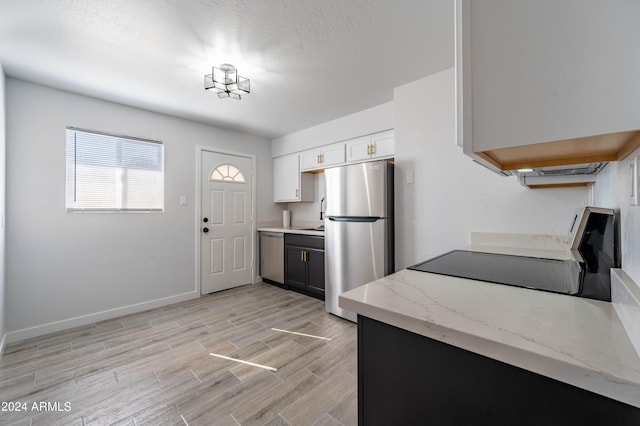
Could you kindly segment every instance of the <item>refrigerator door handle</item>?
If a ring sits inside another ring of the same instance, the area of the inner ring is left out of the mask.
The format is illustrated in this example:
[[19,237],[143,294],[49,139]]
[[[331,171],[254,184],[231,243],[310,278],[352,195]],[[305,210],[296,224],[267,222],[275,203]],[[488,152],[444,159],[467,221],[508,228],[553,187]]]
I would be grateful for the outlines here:
[[334,216],[326,218],[331,221],[340,222],[375,222],[383,218],[375,216]]

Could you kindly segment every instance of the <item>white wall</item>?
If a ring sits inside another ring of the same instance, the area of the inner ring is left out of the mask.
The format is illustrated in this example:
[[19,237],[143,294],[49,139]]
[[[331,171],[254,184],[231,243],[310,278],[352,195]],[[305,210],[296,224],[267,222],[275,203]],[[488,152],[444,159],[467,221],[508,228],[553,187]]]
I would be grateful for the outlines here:
[[640,148],[622,161],[609,163],[598,175],[595,187],[595,205],[602,207],[618,209],[620,213],[620,240],[622,256],[621,263],[622,269],[640,286],[640,238],[640,206],[631,206],[629,197],[630,191],[630,177],[629,166],[635,157],[640,156]]
[[5,76],[1,63],[0,66],[0,357],[2,356],[5,340],[5,334],[6,330],[5,323],[6,302],[5,291],[5,216],[6,209],[5,196],[6,176],[5,172],[6,168],[6,150],[5,109]]
[[[590,190],[583,188],[547,189],[532,190],[520,186],[513,177],[502,177],[472,162],[454,142],[454,70],[451,68],[397,88],[394,93],[396,152],[396,268],[402,268],[450,250],[468,245],[471,231],[546,234],[567,234],[571,217],[576,208],[587,205]],[[408,173],[414,173],[414,184],[405,183]]]
[[321,204],[322,204],[323,209],[326,209],[326,203],[321,203],[323,197],[325,197],[325,178],[324,173],[319,173],[313,175],[314,183],[314,202],[301,202],[284,204],[280,203],[279,204],[282,210],[286,209],[290,210],[292,225],[297,226],[301,221],[309,224],[308,225],[302,224],[302,226],[310,226],[310,221],[315,221],[317,222],[316,226],[321,224],[320,215]]
[[[257,155],[257,221],[279,219],[280,210],[273,204],[272,165],[269,142],[262,138],[48,88],[12,78],[7,78],[7,296],[6,326],[10,341],[151,306],[181,299],[195,296],[196,196],[196,145],[204,145]],[[165,147],[165,213],[65,213],[65,130],[68,126],[164,141]],[[179,208],[177,201],[182,194],[188,196],[188,206]]]
[[341,141],[394,128],[394,119],[393,102],[389,102],[312,127],[271,140],[272,157],[275,157]]

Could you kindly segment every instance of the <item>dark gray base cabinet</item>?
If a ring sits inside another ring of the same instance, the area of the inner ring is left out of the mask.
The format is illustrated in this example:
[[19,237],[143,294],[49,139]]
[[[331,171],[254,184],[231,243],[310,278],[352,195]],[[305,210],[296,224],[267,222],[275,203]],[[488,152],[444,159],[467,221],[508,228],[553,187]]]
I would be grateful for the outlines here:
[[319,236],[311,236],[296,234],[285,234],[285,284],[292,289],[324,300],[325,289],[324,264],[324,238]]
[[640,409],[496,360],[409,332],[360,315],[358,321],[358,425],[494,425],[562,425],[640,425]]

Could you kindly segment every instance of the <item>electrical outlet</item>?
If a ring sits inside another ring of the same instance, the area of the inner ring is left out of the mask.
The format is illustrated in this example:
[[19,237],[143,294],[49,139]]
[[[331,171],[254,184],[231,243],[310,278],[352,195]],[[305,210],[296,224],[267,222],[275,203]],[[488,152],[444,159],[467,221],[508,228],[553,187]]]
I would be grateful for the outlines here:
[[629,194],[630,198],[630,205],[635,206],[640,205],[640,190],[639,185],[640,181],[639,174],[640,176],[640,171],[639,167],[640,157],[636,157],[630,162],[629,166],[630,192]]

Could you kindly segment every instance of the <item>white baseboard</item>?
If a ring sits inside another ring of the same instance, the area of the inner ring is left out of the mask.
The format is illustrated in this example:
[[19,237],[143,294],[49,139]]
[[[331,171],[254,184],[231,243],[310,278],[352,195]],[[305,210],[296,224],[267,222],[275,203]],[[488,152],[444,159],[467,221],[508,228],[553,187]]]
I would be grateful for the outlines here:
[[[199,293],[195,291],[181,294],[117,308],[49,323],[23,329],[6,333],[1,344],[17,342],[22,340],[72,328],[135,313],[176,303],[201,297]],[[2,345],[1,349],[5,348]]]

